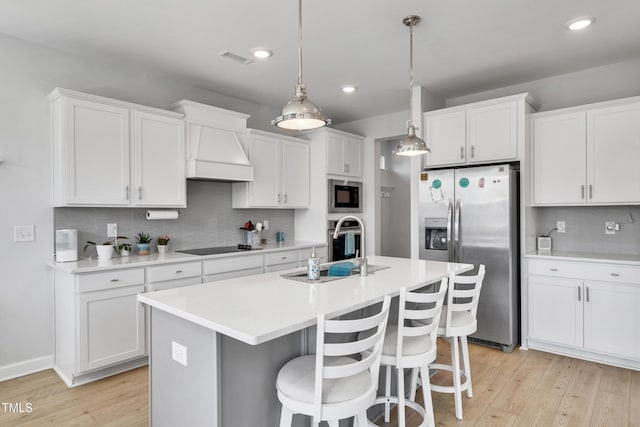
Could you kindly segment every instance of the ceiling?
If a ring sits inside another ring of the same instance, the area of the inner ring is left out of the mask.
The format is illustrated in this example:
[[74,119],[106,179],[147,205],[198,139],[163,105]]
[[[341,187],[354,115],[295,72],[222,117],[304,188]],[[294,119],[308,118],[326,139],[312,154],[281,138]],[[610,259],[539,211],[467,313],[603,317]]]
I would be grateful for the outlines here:
[[[307,87],[309,98],[337,123],[408,109],[409,53],[408,29],[401,22],[406,15],[418,14],[423,20],[414,30],[414,83],[445,99],[640,57],[640,0],[421,0],[303,0],[303,80]],[[167,75],[197,86],[279,109],[293,97],[297,74],[297,0],[55,0],[0,0],[0,33],[101,61],[132,64],[154,74]],[[224,49],[245,57],[251,57],[250,50],[259,46],[274,50],[274,57],[243,65],[218,56]],[[590,14],[597,18],[596,24],[582,32],[568,32],[563,26],[569,19]],[[359,88],[353,95],[343,95],[339,87],[346,84],[353,84]]]

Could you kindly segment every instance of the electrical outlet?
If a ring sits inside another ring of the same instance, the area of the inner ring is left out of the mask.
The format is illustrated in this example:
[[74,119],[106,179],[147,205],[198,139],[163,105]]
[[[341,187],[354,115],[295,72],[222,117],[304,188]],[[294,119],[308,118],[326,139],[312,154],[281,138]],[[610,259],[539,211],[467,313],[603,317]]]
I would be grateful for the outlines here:
[[565,233],[565,221],[557,221],[557,226],[556,224],[557,232],[560,233]]
[[619,223],[606,221],[608,222],[605,222],[605,234],[612,234],[610,235],[616,234],[616,231],[620,230],[620,226]]
[[117,228],[117,223],[108,223],[107,226],[107,236],[110,237],[117,237],[118,233]]
[[267,220],[263,220],[263,229],[265,230],[269,229],[269,221]]
[[179,363],[186,367],[187,365],[187,348],[184,346],[172,340],[172,359],[178,363]]
[[35,225],[21,225],[19,226],[14,226],[14,242],[26,242],[35,240]]

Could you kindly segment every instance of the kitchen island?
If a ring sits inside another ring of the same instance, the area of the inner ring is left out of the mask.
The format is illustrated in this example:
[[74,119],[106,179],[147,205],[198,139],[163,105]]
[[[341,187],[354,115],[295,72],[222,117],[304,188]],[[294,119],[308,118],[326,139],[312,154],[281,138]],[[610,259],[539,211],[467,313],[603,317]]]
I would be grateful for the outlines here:
[[276,396],[275,381],[278,370],[286,361],[307,351],[306,328],[314,326],[318,314],[325,313],[328,318],[348,314],[380,302],[385,295],[396,296],[403,285],[411,290],[436,282],[453,272],[459,273],[471,270],[473,265],[377,256],[370,256],[368,264],[390,267],[362,277],[356,275],[325,283],[306,283],[282,278],[283,272],[268,273],[139,295],[137,299],[151,308],[150,391],[150,418],[152,426],[267,426],[278,425],[280,406]]

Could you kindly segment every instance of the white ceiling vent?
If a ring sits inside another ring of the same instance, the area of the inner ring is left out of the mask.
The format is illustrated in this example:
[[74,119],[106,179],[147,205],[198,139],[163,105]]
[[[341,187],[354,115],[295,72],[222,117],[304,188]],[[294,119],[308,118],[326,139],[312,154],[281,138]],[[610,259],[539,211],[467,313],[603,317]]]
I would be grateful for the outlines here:
[[253,62],[253,60],[241,56],[228,51],[229,50],[224,50],[218,55],[242,64],[247,65]]

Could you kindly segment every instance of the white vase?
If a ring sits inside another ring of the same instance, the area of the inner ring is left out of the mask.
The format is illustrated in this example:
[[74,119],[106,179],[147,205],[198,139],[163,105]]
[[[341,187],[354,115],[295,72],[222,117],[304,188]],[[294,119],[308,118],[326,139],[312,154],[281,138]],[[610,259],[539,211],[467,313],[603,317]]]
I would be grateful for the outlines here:
[[121,249],[123,250],[120,250],[120,256],[122,257],[126,257],[130,255],[130,251],[125,249]]
[[110,245],[96,245],[97,255],[98,253],[98,259],[103,260],[111,259],[113,255],[114,251],[114,250],[113,246],[109,244]]
[[168,245],[157,245],[158,253],[163,254],[165,254],[166,253],[168,249]]

